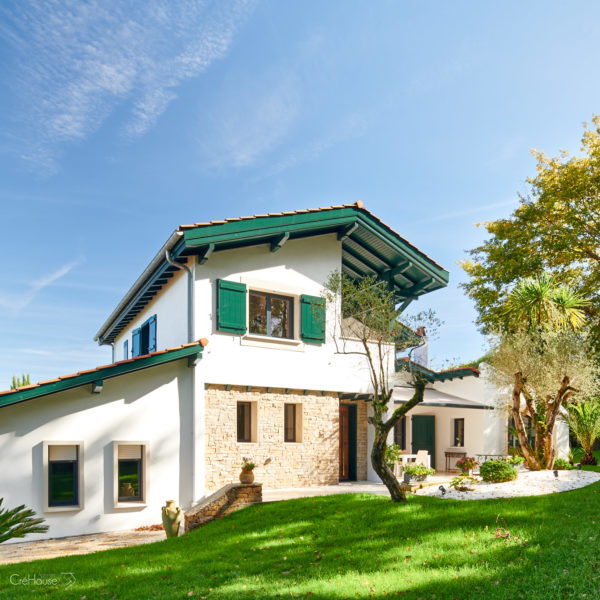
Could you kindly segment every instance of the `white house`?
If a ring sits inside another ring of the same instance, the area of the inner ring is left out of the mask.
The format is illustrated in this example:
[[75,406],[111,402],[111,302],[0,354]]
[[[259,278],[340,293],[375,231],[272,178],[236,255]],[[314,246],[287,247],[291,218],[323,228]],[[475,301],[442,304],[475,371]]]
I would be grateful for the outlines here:
[[[0,495],[8,506],[25,504],[44,517],[50,527],[47,538],[132,528],[158,522],[163,501],[173,498],[186,509],[238,476],[243,456],[259,464],[255,476],[268,488],[338,483],[340,479],[377,479],[368,465],[370,435],[367,425],[369,378],[362,357],[336,354],[334,340],[325,323],[333,317],[321,298],[323,284],[332,271],[340,270],[357,279],[372,273],[388,282],[403,307],[424,294],[443,288],[448,283],[448,272],[358,204],[183,225],[172,234],[96,334],[97,343],[112,346],[112,364],[0,393]],[[394,434],[409,449],[421,445],[430,450],[435,467],[445,470],[445,452],[462,448],[470,454],[505,454],[507,447],[506,423],[494,418],[484,380],[475,371],[461,369],[439,374],[424,368],[431,382],[424,401]],[[394,400],[402,403],[409,393],[399,375]]]

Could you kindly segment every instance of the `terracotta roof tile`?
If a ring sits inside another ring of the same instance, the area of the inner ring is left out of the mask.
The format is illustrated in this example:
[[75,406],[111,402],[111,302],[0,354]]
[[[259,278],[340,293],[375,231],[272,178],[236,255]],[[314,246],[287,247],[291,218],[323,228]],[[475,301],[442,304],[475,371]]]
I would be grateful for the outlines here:
[[272,213],[260,215],[243,216],[234,218],[228,218],[224,220],[216,220],[209,222],[201,222],[190,225],[180,225],[179,230],[180,230],[224,224],[228,222],[261,218],[302,214],[313,212],[324,212],[332,210],[354,207],[364,211],[370,215],[373,219],[396,236],[401,239],[409,246],[437,266],[443,269],[438,263],[407,240],[365,208],[363,202],[360,200],[352,204],[346,204],[317,208],[302,209],[293,211],[284,211],[280,213]]
[[114,363],[99,366],[93,369],[77,372],[79,373],[65,375],[55,379],[47,380],[26,386],[22,386],[16,389],[0,391],[0,396],[3,396],[29,389],[40,387],[44,385],[61,381],[77,377],[83,374],[95,372],[100,372],[116,365],[134,362],[152,356],[164,354],[168,352],[185,348],[191,347],[196,345],[205,347],[209,341],[205,338],[200,339],[202,340],[170,348],[139,356],[126,360],[118,361]]

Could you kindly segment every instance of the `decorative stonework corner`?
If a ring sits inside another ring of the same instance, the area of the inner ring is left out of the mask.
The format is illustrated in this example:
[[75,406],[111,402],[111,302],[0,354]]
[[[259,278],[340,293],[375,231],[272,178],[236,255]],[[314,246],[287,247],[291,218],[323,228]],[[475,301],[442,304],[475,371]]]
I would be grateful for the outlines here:
[[222,518],[233,512],[250,505],[258,504],[262,503],[262,483],[253,483],[251,484],[230,484],[225,486],[185,513],[185,531],[186,533],[194,529],[211,521]]

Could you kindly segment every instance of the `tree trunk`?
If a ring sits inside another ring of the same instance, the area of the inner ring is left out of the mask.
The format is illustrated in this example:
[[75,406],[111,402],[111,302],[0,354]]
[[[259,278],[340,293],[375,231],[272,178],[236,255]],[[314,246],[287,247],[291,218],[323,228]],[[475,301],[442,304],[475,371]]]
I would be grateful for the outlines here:
[[385,452],[389,433],[394,426],[406,413],[423,400],[425,384],[424,380],[418,379],[415,384],[415,391],[411,399],[396,409],[387,421],[383,420],[392,392],[390,391],[386,394],[385,399],[373,399],[373,416],[367,420],[375,427],[375,437],[371,454],[371,463],[375,471],[389,491],[392,501],[397,502],[406,501],[406,494],[385,460]]
[[528,467],[531,470],[541,470],[541,466],[529,443],[523,422],[521,411],[521,396],[525,383],[522,373],[518,372],[515,377],[512,395],[512,415],[520,445]]
[[388,431],[383,431],[380,427],[375,427],[375,436],[371,456],[371,461],[375,471],[389,491],[393,502],[397,502],[406,501],[406,495],[400,484],[394,474],[385,461],[385,453]]

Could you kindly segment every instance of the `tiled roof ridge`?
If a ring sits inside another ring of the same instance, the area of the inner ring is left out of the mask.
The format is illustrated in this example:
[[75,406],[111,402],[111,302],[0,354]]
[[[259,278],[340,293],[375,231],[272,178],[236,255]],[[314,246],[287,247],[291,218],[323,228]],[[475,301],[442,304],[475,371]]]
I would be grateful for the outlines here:
[[170,348],[134,357],[130,359],[115,362],[99,366],[95,368],[77,372],[77,373],[60,376],[54,379],[40,381],[35,384],[25,386],[21,386],[11,390],[0,391],[0,396],[4,396],[43,386],[52,383],[74,378],[86,374],[96,372],[100,372],[108,368],[124,364],[131,363],[153,356],[159,355],[194,346],[200,346],[204,347],[209,343],[205,337],[197,341]]
[[409,359],[408,357],[399,357],[395,360],[415,364],[419,366],[419,367],[428,371],[435,374],[449,373],[466,370],[470,370],[479,375],[480,371],[475,367],[469,366],[459,367],[455,367],[439,371],[436,371]]
[[177,230],[181,232],[185,230],[216,225],[220,225],[231,222],[269,217],[287,216],[315,212],[322,212],[339,209],[348,208],[358,208],[366,213],[383,227],[399,238],[410,247],[441,269],[448,271],[429,256],[398,233],[392,228],[367,209],[362,201],[358,200],[355,203],[316,208],[280,212],[276,213],[261,214],[216,220],[208,222],[200,222],[192,224],[181,224]]

